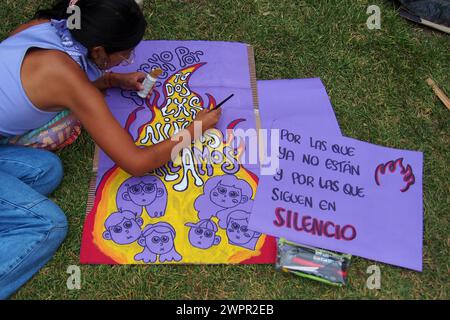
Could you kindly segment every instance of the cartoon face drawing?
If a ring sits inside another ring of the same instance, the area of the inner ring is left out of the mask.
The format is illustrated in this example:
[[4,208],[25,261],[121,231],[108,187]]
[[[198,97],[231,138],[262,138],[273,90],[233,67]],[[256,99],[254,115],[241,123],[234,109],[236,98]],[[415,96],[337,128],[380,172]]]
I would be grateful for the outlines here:
[[132,243],[139,239],[141,235],[141,227],[144,221],[140,218],[137,218],[133,212],[127,211],[122,212],[116,212],[111,214],[106,220],[104,224],[106,230],[103,233],[103,238],[106,240],[111,240],[116,243],[123,245]]
[[164,195],[164,189],[158,188],[156,183],[150,183],[146,184],[141,181],[137,184],[132,185],[127,188],[127,192],[125,192],[122,196],[126,201],[131,201],[135,204],[142,206],[146,206],[151,204],[155,201],[157,197],[160,197]]
[[171,261],[180,261],[182,258],[175,248],[174,242],[176,234],[175,229],[170,224],[163,222],[159,222],[155,224],[150,224],[145,227],[140,238],[139,237],[138,243],[145,249],[134,257],[136,261],[143,261],[146,263],[155,263],[158,257],[160,262]]
[[211,178],[205,183],[202,195],[196,199],[194,206],[198,213],[198,218],[201,220],[209,219],[213,216],[217,216],[219,219],[219,226],[222,228],[226,228],[226,223],[222,221],[228,214],[230,210],[238,210],[238,209],[250,211],[252,200],[253,191],[249,183],[232,175],[224,175]]
[[167,192],[165,187],[159,178],[155,176],[148,175],[141,177],[131,177],[122,183],[118,190],[116,198],[116,203],[119,210],[125,211],[125,210],[133,212],[137,215],[140,216],[145,208],[151,218],[161,217],[165,214],[165,210],[167,203]]
[[258,232],[252,231],[248,229],[248,224],[250,213],[241,210],[237,210],[230,213],[227,219],[227,227],[226,231],[228,239],[230,244],[239,246],[244,247],[248,249],[254,250],[257,242],[261,234]]
[[210,197],[211,201],[215,204],[223,208],[231,208],[235,207],[240,204],[248,201],[248,196],[242,194],[242,189],[238,188],[233,185],[233,186],[226,185],[219,182],[213,190],[211,190]]
[[156,231],[151,234],[151,235],[146,237],[145,240],[145,245],[152,253],[157,254],[164,254],[169,252],[173,249],[174,245],[174,240],[171,232],[165,232],[161,233]]
[[219,244],[221,240],[220,236],[216,235],[218,228],[216,224],[210,220],[206,219],[200,221],[196,223],[190,223],[184,224],[191,228],[188,235],[191,245],[200,249],[208,249],[215,245]]

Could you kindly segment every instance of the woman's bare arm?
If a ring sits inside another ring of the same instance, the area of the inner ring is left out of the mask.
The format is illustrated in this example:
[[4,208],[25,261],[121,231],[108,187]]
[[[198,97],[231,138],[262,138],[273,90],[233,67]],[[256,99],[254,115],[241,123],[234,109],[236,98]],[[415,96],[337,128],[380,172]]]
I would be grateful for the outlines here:
[[[184,140],[179,132],[180,141],[169,139],[155,145],[143,148],[137,147],[129,134],[120,126],[108,108],[101,92],[91,84],[84,73],[75,65],[65,64],[64,70],[53,68],[55,86],[52,91],[59,92],[60,101],[53,101],[57,104],[67,106],[78,118],[97,144],[103,149],[118,166],[132,175],[140,176],[165,164],[171,159],[171,152],[181,142],[183,147],[187,146],[191,143],[191,139]],[[217,122],[220,116],[220,111],[212,111],[210,112],[203,112],[196,118],[203,123],[203,131],[213,127]],[[194,138],[193,125],[185,129],[189,136]]]
[[96,88],[102,91],[113,87],[120,88],[127,90],[139,91],[143,90],[143,86],[142,82],[145,80],[146,74],[142,72],[120,73],[111,72],[107,72],[101,77],[92,83]]

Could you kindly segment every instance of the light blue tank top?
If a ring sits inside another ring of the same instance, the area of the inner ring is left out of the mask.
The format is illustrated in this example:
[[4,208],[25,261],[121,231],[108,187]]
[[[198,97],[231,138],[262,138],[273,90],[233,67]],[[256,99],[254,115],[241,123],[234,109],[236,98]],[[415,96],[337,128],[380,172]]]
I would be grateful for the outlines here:
[[[49,112],[43,111],[34,106],[27,96],[23,88],[20,73],[23,60],[26,53],[30,48],[38,48],[59,50],[67,53],[74,59],[86,73],[90,80],[94,81],[100,77],[102,73],[95,64],[87,58],[88,50],[72,37],[66,25],[66,20],[52,20],[51,22],[40,24],[29,28],[7,39],[0,43],[0,136],[6,137],[20,135],[44,125],[54,118],[58,112]],[[44,82],[41,86],[45,86]]]

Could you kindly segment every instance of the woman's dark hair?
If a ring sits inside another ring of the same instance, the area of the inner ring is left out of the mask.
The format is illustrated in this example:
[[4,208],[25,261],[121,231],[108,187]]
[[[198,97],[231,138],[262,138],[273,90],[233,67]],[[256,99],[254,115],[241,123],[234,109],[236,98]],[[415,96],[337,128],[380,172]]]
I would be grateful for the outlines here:
[[[128,50],[135,47],[142,39],[147,25],[145,18],[138,4],[133,0],[80,0],[75,4],[80,8],[81,14],[81,29],[70,29],[72,36],[89,50],[97,46],[103,46],[107,53],[111,53]],[[66,12],[71,0],[58,0],[52,8],[37,11],[34,17],[36,19],[66,19],[71,15]]]

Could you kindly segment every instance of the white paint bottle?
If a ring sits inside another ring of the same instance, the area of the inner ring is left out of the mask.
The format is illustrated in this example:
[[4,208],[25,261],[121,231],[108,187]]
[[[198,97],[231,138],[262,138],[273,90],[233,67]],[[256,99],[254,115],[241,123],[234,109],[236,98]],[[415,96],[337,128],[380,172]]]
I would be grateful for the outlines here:
[[139,97],[143,98],[144,100],[150,94],[158,78],[162,73],[163,72],[161,69],[157,68],[157,69],[152,70],[146,77],[143,83],[144,88],[142,91],[138,92]]

